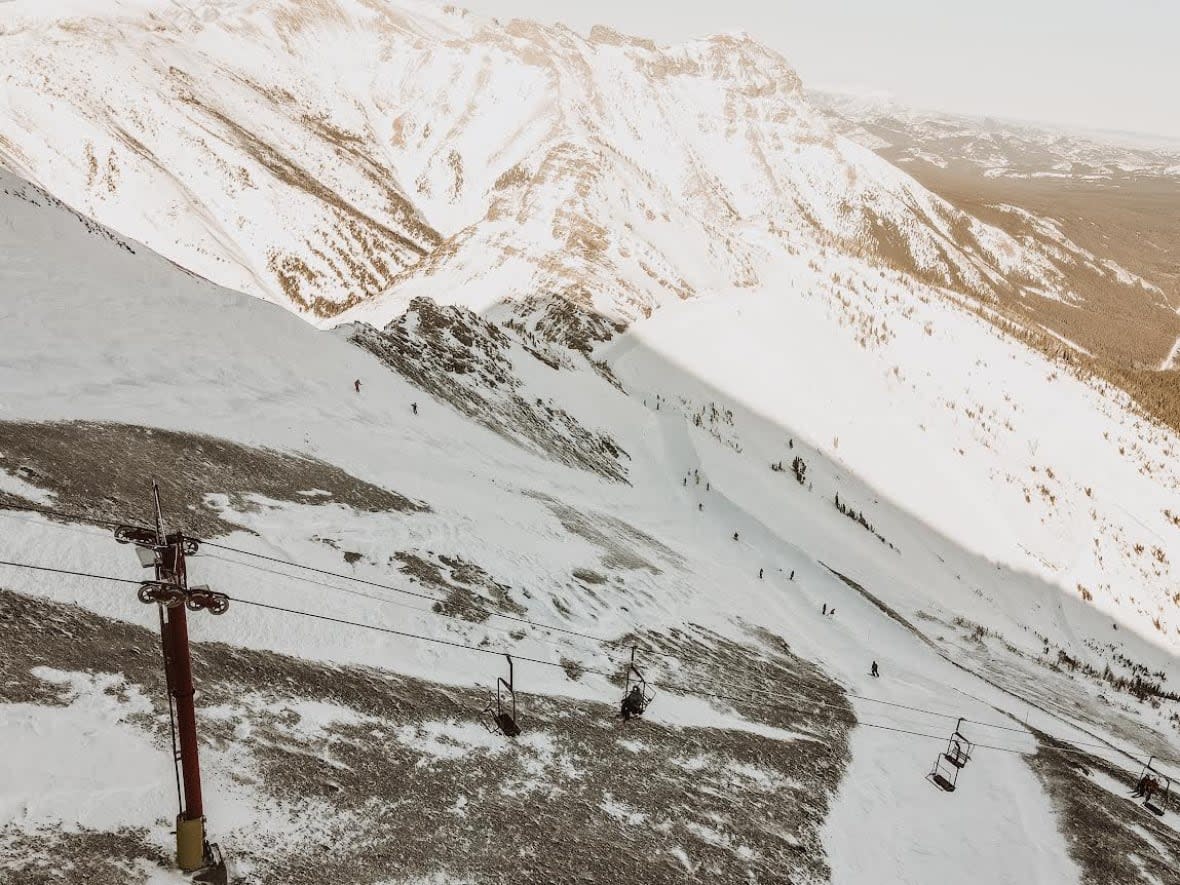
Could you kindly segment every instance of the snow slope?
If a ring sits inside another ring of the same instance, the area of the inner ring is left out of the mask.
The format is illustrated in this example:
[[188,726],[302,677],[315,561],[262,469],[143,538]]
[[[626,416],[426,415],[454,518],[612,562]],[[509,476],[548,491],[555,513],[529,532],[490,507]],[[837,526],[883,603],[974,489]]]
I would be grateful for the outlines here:
[[[1037,685],[1069,679],[1039,659],[1041,644],[1101,663],[1105,641],[1174,681],[1176,633],[1170,565],[1153,570],[1129,546],[1140,537],[1176,558],[1178,534],[1158,511],[1175,501],[1174,437],[1135,418],[1117,393],[1093,389],[956,307],[945,295],[837,254],[818,253],[779,268],[764,292],[727,291],[667,308],[595,350],[622,382],[622,390],[575,351],[557,368],[526,353],[527,337],[503,322],[513,374],[529,396],[551,396],[583,426],[611,436],[626,453],[626,483],[565,465],[479,422],[392,371],[341,330],[327,334],[257,299],[221,289],[97,225],[7,172],[0,172],[0,278],[6,346],[0,353],[0,454],[14,443],[16,422],[80,419],[170,428],[318,458],[429,506],[426,512],[373,512],[272,500],[211,499],[222,518],[243,528],[226,539],[233,546],[401,586],[415,586],[389,554],[459,555],[506,585],[531,618],[613,638],[633,631],[703,630],[748,645],[753,624],[779,636],[846,690],[860,724],[852,730],[851,759],[824,825],[823,846],[834,882],[980,882],[1081,881],[1059,809],[1026,757],[1038,743],[1018,722],[1067,740],[1102,740],[1093,753],[1123,766],[1148,743],[1173,744],[1168,708],[1095,699],[1103,687],[1082,680],[1061,695],[1084,699],[1067,714],[1033,695]],[[5,833],[48,825],[144,826],[156,844],[167,845],[166,812],[150,809],[141,790],[112,817],[89,817],[79,798],[136,778],[124,742],[145,739],[133,717],[101,714],[93,737],[111,766],[72,783],[66,769],[45,769],[37,735],[102,702],[80,677],[47,675],[77,687],[66,710],[0,705],[5,765],[32,771],[2,808]],[[618,655],[576,637],[439,619],[428,607],[327,578],[318,584],[295,580],[287,567],[260,572],[246,556],[209,550],[192,564],[193,578],[244,597],[403,630],[616,671]],[[223,617],[192,618],[193,636],[327,663],[372,665],[448,686],[490,685],[501,665],[460,650],[325,624],[240,605]],[[0,513],[0,557],[136,578],[139,569],[105,531],[8,509]],[[293,822],[265,801],[259,783],[225,782],[241,763],[234,743],[209,749],[210,823],[225,844],[283,843]],[[126,588],[11,569],[0,572],[5,587],[151,628],[156,615]],[[667,691],[649,713],[655,726],[700,727],[800,740],[723,703]],[[1013,752],[981,750],[953,797],[922,779],[958,715],[1017,729],[974,735]],[[560,670],[519,662],[516,680],[530,692],[609,703],[617,690],[597,674],[572,682]],[[1014,673],[1024,701],[1000,689],[985,651]],[[808,463],[807,486],[768,466],[799,454]],[[836,492],[871,521],[881,540],[834,509]],[[34,473],[4,479],[9,494],[47,484]],[[974,646],[953,617],[995,632]],[[606,577],[599,593],[571,576],[588,568]],[[678,677],[675,664],[651,664],[654,682]],[[833,572],[843,574],[894,612],[894,617]],[[866,675],[875,657],[884,678]],[[687,844],[688,866],[702,845]]]

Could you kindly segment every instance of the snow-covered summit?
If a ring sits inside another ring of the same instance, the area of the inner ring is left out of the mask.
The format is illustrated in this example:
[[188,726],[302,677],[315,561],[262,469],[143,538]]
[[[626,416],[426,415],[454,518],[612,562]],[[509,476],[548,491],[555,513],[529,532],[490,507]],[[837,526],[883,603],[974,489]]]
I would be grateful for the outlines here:
[[1024,286],[1068,296],[1062,276],[1041,252],[960,212],[866,150],[836,135],[804,98],[798,76],[785,60],[741,32],[665,47],[596,27],[586,39],[567,29],[514,20],[502,24],[453,9],[404,0],[144,2],[52,6],[18,0],[0,6],[0,70],[6,81],[0,117],[0,159],[88,214],[215,282],[285,305],[312,318],[390,320],[418,295],[443,292],[445,299],[476,308],[503,298],[551,291],[617,319],[631,320],[662,304],[710,291],[763,284],[757,264],[825,246],[873,256],[939,284],[980,292]]

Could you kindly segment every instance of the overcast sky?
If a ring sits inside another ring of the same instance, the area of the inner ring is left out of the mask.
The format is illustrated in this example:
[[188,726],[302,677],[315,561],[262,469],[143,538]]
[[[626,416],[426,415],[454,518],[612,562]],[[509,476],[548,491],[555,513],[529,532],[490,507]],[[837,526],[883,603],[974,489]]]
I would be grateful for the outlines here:
[[883,92],[911,105],[975,114],[1013,117],[1090,128],[1134,131],[1180,137],[1180,0],[787,0],[678,0],[589,0],[458,0],[457,4],[499,18],[520,17],[563,22],[583,34],[598,23],[668,43],[725,30],[742,29],[783,53],[811,87],[858,92]]

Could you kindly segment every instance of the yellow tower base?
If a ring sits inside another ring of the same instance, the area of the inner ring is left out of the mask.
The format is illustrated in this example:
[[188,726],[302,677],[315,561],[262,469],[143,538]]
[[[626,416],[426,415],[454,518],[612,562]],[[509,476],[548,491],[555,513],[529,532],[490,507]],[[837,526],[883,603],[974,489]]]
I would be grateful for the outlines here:
[[185,820],[178,816],[176,829],[177,845],[177,863],[180,869],[187,872],[199,869],[203,866],[205,861],[204,852],[205,836],[204,831],[204,820],[200,818],[193,820]]

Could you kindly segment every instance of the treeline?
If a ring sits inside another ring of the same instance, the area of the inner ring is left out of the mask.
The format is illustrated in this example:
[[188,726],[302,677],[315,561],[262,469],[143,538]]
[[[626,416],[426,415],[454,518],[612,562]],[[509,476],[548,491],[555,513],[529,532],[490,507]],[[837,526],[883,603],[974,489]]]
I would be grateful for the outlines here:
[[[1093,678],[1102,680],[1117,690],[1131,695],[1142,701],[1149,699],[1160,700],[1180,701],[1180,695],[1174,692],[1164,690],[1162,682],[1145,676],[1146,668],[1141,665],[1134,665],[1136,671],[1129,677],[1116,674],[1107,662],[1101,672],[1094,666],[1071,656],[1060,648],[1057,655],[1057,665],[1073,672],[1079,671]],[[1154,676],[1163,674],[1150,674]]]
[[858,524],[879,539],[883,544],[887,544],[891,549],[895,549],[893,544],[886,539],[883,535],[876,531],[875,527],[867,520],[862,511],[857,511],[841,502],[837,491],[834,500],[834,504],[837,510]]

